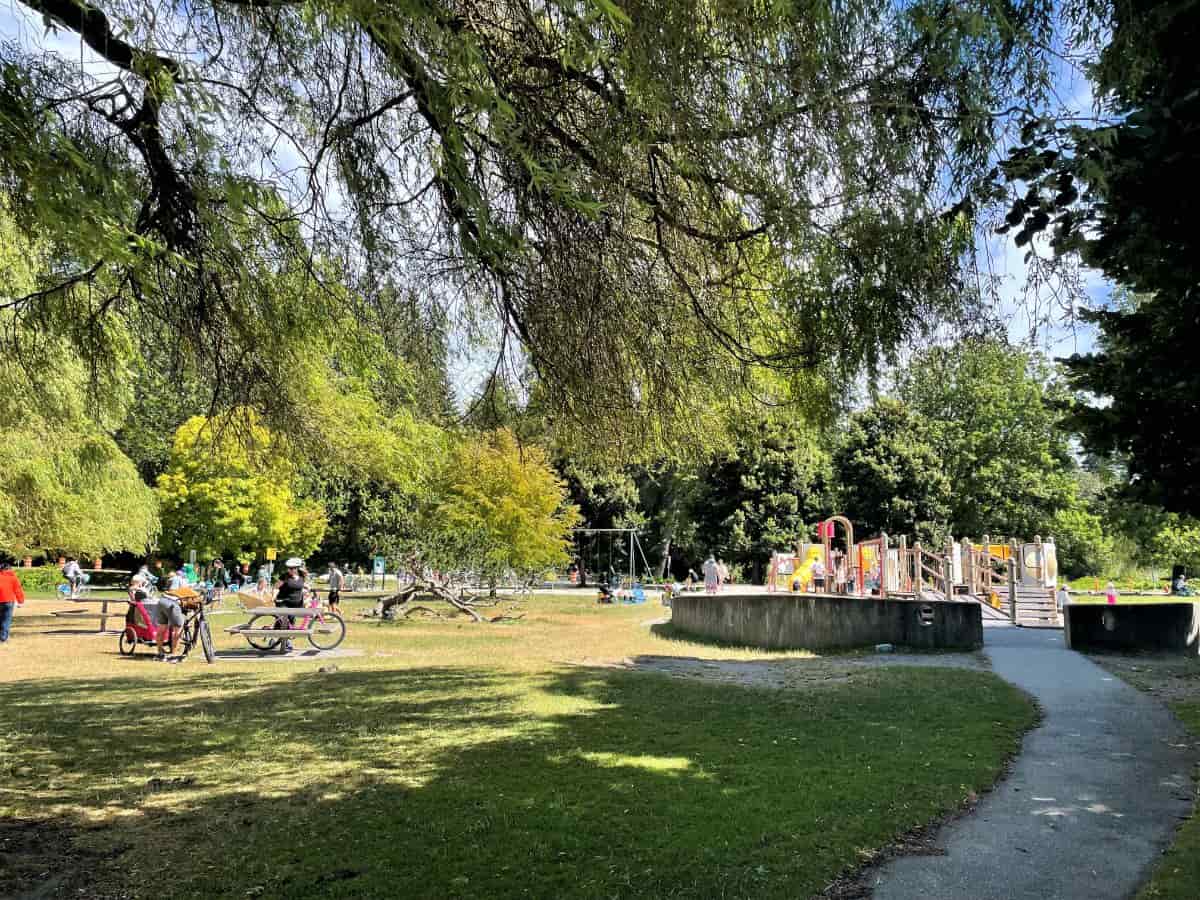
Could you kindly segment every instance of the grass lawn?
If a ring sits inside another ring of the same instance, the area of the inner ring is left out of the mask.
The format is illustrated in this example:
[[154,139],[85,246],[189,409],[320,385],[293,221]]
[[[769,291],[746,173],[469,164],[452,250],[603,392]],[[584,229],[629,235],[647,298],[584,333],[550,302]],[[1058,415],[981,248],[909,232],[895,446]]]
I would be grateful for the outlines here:
[[41,604],[29,603],[0,658],[0,882],[18,894],[39,884],[48,896],[311,897],[793,897],[810,895],[905,830],[929,821],[990,785],[1036,715],[1028,698],[987,672],[897,667],[865,668],[797,690],[759,689],[651,674],[612,664],[650,653],[734,660],[789,656],[682,642],[648,627],[659,607],[599,608],[588,595],[526,599],[521,622],[479,626],[457,621],[370,622],[351,619],[346,646],[365,651],[320,674],[317,662],[189,662],[177,667],[117,657],[115,636],[42,633],[62,629],[61,620],[37,618]]
[[[1091,658],[1139,688],[1157,696],[1168,704],[1193,735],[1200,741],[1200,660],[1190,657],[1154,654],[1095,654]],[[1194,814],[1180,825],[1174,842],[1157,866],[1151,878],[1138,894],[1140,900],[1192,900],[1198,895],[1200,882],[1200,819]]]

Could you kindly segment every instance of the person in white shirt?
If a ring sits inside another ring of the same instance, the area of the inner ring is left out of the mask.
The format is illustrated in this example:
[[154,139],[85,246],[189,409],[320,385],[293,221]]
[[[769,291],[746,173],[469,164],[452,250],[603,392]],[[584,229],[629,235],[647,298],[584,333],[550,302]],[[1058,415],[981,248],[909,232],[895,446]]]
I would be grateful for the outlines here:
[[83,581],[84,577],[83,572],[74,556],[69,556],[65,564],[62,569],[62,573],[69,587],[69,596],[73,598],[76,596],[79,586]]
[[167,591],[175,591],[188,585],[188,581],[186,576],[182,567],[178,567],[170,578]]
[[823,560],[819,558],[814,563],[812,567],[812,582],[814,591],[818,593],[823,593],[825,589],[826,572]]

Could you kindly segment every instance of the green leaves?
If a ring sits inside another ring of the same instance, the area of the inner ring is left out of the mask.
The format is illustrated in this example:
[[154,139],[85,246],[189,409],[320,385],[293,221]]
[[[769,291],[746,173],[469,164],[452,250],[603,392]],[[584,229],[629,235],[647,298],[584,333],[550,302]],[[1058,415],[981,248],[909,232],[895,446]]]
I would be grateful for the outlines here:
[[503,430],[466,437],[452,447],[438,475],[432,496],[421,515],[421,531],[415,547],[423,563],[451,570],[470,568],[493,579],[512,573],[525,578],[565,564],[569,559],[571,529],[578,523],[578,510],[567,502],[563,484],[548,465],[545,455],[536,447],[518,446],[511,432]]
[[326,528],[325,512],[319,504],[296,497],[296,470],[273,435],[250,410],[242,410],[230,417],[214,420],[201,417],[192,417],[177,430],[168,468],[157,480],[156,491],[162,511],[162,548],[182,555],[193,549],[205,558],[228,554],[238,558],[254,558],[273,546],[285,554],[305,557],[318,546]]

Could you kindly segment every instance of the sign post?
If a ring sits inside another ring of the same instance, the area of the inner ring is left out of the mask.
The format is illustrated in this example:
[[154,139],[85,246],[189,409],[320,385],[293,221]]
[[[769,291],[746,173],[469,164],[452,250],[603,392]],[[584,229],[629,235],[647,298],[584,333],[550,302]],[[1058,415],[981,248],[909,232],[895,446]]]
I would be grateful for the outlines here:
[[378,575],[380,581],[380,588],[385,587],[386,575],[385,577],[386,558],[380,555],[376,555],[373,560],[372,573],[372,587],[375,588],[375,580]]

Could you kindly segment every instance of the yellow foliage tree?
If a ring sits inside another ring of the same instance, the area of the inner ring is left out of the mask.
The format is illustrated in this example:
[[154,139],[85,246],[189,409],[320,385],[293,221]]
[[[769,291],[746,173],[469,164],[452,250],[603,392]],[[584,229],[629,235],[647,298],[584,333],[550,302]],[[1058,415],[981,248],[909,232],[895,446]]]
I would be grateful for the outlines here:
[[436,544],[444,563],[475,569],[491,580],[511,572],[525,578],[568,561],[572,529],[579,521],[578,509],[569,503],[564,485],[551,468],[542,449],[534,446],[520,446],[511,431],[503,429],[471,437],[455,445],[448,455],[426,517],[426,535]]
[[294,485],[297,473],[273,435],[250,410],[239,410],[235,415],[218,420],[195,416],[180,426],[176,434],[167,471],[158,480],[156,488],[160,503],[163,548],[181,553],[194,549],[203,557],[227,554],[240,558],[254,558],[271,546],[288,555],[306,556],[318,546],[326,528],[325,510],[319,503],[297,497]]

